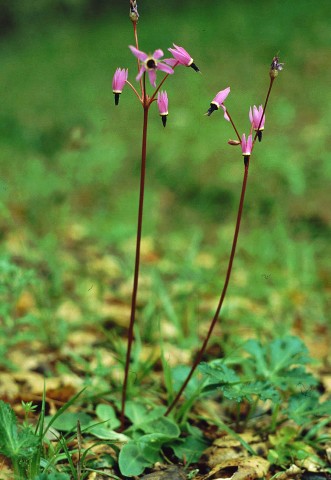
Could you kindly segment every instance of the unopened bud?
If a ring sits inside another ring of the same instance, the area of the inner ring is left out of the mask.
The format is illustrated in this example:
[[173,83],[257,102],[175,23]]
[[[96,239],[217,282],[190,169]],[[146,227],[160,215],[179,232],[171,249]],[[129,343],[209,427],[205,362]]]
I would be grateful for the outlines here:
[[234,146],[240,145],[241,143],[240,141],[236,140],[229,139],[228,144]]
[[137,7],[137,1],[135,0],[130,0],[130,9],[129,16],[131,20],[133,23],[137,23],[139,18],[139,15]]

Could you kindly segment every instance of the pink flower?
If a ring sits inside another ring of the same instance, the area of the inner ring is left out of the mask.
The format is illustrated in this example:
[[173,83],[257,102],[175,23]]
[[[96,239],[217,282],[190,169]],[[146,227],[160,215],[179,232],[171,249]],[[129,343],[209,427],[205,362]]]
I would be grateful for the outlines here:
[[[257,136],[260,143],[262,139],[262,131],[264,128],[265,120],[265,116],[263,113],[263,107],[261,104],[258,109],[254,104],[253,110],[253,112],[251,107],[249,113],[249,118],[251,123],[254,130],[257,131]],[[261,120],[262,117],[262,122]]]
[[178,62],[179,64],[192,67],[195,71],[199,72],[199,69],[195,64],[192,57],[190,55],[184,48],[174,44],[172,45],[176,48],[170,48],[168,49],[174,57],[175,61],[173,59],[169,59],[165,60],[169,65],[174,66],[174,64]]
[[128,77],[128,69],[125,69],[117,68],[113,77],[112,86],[113,92],[115,95],[115,105],[118,105],[119,101],[119,95],[121,94]]
[[162,118],[162,122],[164,127],[166,126],[167,117],[168,113],[168,97],[166,91],[160,91],[162,92],[158,92],[157,100],[158,110],[159,108],[159,113]]
[[251,155],[253,141],[252,140],[252,135],[249,135],[246,142],[246,137],[244,133],[242,136],[241,145],[242,151],[242,155],[246,157]]
[[[253,112],[251,107],[250,106],[249,114],[249,118],[253,128],[255,131],[264,129],[265,119],[265,115],[263,115],[263,107],[261,104],[258,109],[254,104],[253,108]],[[262,117],[262,122],[261,120]]]
[[206,113],[207,116],[210,116],[214,111],[219,109],[220,107],[223,109],[224,113],[224,118],[229,122],[229,118],[226,111],[226,108],[223,103],[229,94],[230,92],[230,87],[227,87],[227,88],[221,91],[220,90],[210,104],[210,107]]
[[163,55],[163,51],[160,49],[154,51],[153,55],[148,55],[132,46],[129,46],[131,52],[141,61],[141,66],[138,74],[135,80],[139,81],[144,73],[144,72],[148,72],[150,82],[152,86],[156,87],[156,71],[160,70],[168,74],[174,74],[173,69],[169,66],[158,61]]

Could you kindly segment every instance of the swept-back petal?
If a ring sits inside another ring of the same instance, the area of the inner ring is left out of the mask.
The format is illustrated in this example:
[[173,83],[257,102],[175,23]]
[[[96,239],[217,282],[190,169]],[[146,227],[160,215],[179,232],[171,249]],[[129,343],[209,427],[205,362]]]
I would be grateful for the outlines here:
[[225,100],[229,94],[230,92],[230,87],[227,87],[227,88],[218,92],[215,97],[212,101],[212,103],[214,103],[219,107]]
[[164,54],[162,50],[160,49],[158,49],[154,51],[153,56],[154,59],[158,59],[162,57]]
[[222,104],[220,105],[224,112],[224,119],[228,121],[230,121],[230,119],[227,113],[226,107]]
[[133,46],[129,46],[129,47],[131,51],[139,60],[144,61],[148,58],[148,55],[146,53],[139,50]]
[[154,70],[149,70],[148,73],[150,82],[153,87],[156,87],[156,71]]
[[157,69],[169,74],[173,74],[174,72],[172,68],[171,67],[160,62],[160,63],[157,64]]
[[139,81],[141,78],[143,74],[146,70],[144,66],[143,65],[140,69],[138,74],[136,78],[136,81]]
[[180,62],[174,58],[169,58],[167,59],[163,59],[162,62],[167,64],[171,66],[172,67],[173,67]]

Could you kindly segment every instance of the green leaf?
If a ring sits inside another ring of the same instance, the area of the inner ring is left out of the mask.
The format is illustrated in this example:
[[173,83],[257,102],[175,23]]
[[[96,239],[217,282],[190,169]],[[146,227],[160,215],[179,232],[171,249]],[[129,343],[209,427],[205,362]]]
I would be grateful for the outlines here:
[[129,418],[133,425],[138,424],[143,422],[148,411],[146,406],[138,402],[131,401],[127,401],[126,403],[125,410],[125,415]]
[[87,432],[96,437],[100,439],[107,440],[115,442],[127,442],[130,438],[122,434],[107,428],[102,425],[98,424],[93,424],[84,429],[84,432]]
[[0,400],[0,453],[12,459],[26,459],[30,458],[35,454],[38,442],[38,437],[32,432],[30,428],[18,428],[15,414],[10,405]]
[[34,478],[34,480],[70,480],[70,476],[69,475],[65,473],[53,472],[53,473],[46,474],[48,473],[43,473]]
[[120,421],[117,419],[114,408],[112,406],[103,404],[99,404],[96,408],[96,415],[97,415],[99,419],[105,422],[104,426],[107,427],[112,430],[116,429],[120,424]]
[[304,393],[300,393],[292,396],[289,400],[288,406],[284,413],[291,419],[299,425],[304,425],[312,422],[313,419],[317,417],[321,417],[325,415],[330,415],[331,409],[331,400],[326,401],[322,403],[319,403],[319,396],[317,392],[306,391],[308,392]]
[[152,463],[145,458],[141,450],[141,448],[137,443],[132,441],[123,446],[120,452],[119,457],[119,467],[122,475],[130,477],[133,476],[137,476],[143,473],[144,469],[152,464]]
[[[173,390],[178,392],[186,378],[190,370],[190,367],[181,365],[174,367],[171,371],[172,380],[173,386]],[[196,375],[193,375],[188,384],[186,388],[184,393],[184,397],[190,397],[194,395],[202,383],[200,382]]]
[[306,364],[310,359],[308,354],[308,350],[304,343],[298,337],[292,336],[287,337],[274,339],[270,344],[270,365],[274,367],[274,371],[279,371],[292,365],[299,365]]
[[252,382],[248,383],[241,383],[233,385],[227,385],[219,386],[226,398],[240,402],[245,399],[250,402],[254,400],[253,396],[257,396],[260,400],[265,401],[270,399],[274,402],[279,402],[280,397],[277,391],[269,383],[263,382]]
[[185,464],[188,464],[198,462],[201,456],[206,449],[208,445],[205,441],[200,438],[190,436],[184,439],[179,439],[169,444],[170,448],[172,448],[176,456],[181,460],[185,460]]
[[153,464],[158,461],[162,461],[161,452],[162,445],[173,439],[167,435],[155,433],[150,433],[152,434],[143,435],[136,441],[139,446],[144,458]]
[[[83,412],[74,413],[66,412],[57,418],[52,424],[55,429],[68,432],[73,431],[77,428],[77,421],[79,420],[82,427],[87,426],[91,422],[92,418],[91,416]],[[47,421],[49,417],[45,419]]]
[[17,420],[15,414],[10,405],[0,400],[0,453],[4,454],[10,458],[17,454],[18,438],[17,424]]
[[177,424],[171,419],[163,416],[159,418],[146,423],[140,424],[140,429],[144,431],[145,434],[151,433],[155,433],[165,435],[171,438],[177,438],[180,434],[180,430]]
[[307,372],[304,366],[309,360],[307,348],[299,338],[292,336],[288,336],[283,338],[277,338],[263,346],[257,340],[250,340],[244,345],[244,349],[251,355],[243,364],[244,368],[249,371],[250,375],[255,375],[261,380],[265,380],[269,382],[274,386],[284,391],[301,383],[308,385],[316,385],[317,381],[311,374]]
[[200,372],[201,372],[210,379],[210,382],[214,382],[226,384],[231,383],[229,384],[240,382],[240,378],[238,376],[235,371],[223,364],[221,360],[217,360],[210,363],[201,362],[198,368]]

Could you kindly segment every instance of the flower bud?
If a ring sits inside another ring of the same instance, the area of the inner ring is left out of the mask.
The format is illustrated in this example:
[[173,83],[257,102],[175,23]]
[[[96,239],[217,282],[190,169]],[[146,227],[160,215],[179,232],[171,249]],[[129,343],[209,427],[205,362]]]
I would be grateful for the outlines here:
[[137,8],[137,1],[135,0],[130,0],[130,10],[129,15],[130,19],[133,23],[137,23],[139,18],[139,14]]
[[278,76],[278,72],[282,70],[284,65],[284,63],[279,63],[279,58],[276,56],[275,56],[272,61],[271,66],[271,70],[270,68],[269,74],[272,79],[274,79]]

